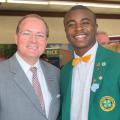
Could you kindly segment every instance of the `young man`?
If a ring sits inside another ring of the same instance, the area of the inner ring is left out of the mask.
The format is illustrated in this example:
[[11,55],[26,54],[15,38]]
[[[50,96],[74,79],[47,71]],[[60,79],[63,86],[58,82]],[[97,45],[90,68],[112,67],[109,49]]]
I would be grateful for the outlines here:
[[61,71],[61,106],[62,104],[61,111],[61,120],[119,120],[120,118],[120,63],[120,55],[111,51],[108,50],[99,45],[97,41],[96,40],[96,36],[97,26],[95,14],[89,9],[83,6],[78,5],[71,8],[66,14],[64,18],[64,24],[66,35],[68,40],[72,45],[74,49],[74,59],[73,59],[64,66]]
[[39,59],[40,57],[43,53],[45,49],[47,44],[47,40],[49,32],[48,27],[46,23],[39,15],[33,14],[29,14],[21,19],[17,26],[16,33],[15,37],[17,46],[17,51],[14,56],[13,56],[9,59],[3,62],[1,62],[0,67],[0,120],[56,120],[59,112],[59,70],[54,66],[44,61]]

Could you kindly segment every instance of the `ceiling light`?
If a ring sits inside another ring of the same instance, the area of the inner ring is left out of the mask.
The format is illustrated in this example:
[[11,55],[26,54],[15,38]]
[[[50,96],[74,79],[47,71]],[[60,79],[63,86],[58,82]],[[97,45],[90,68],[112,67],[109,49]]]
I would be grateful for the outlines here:
[[15,3],[28,4],[35,4],[48,5],[48,2],[46,1],[39,1],[35,0],[37,1],[33,0],[7,0],[8,3]]
[[6,2],[6,0],[0,0],[0,2]]
[[49,1],[49,4],[54,5],[67,5],[70,6],[68,5],[74,6],[72,5],[77,5],[77,2],[73,2],[63,1]]
[[91,3],[81,2],[77,4],[79,5],[83,5],[91,7],[95,7],[106,8],[120,8],[120,5],[116,4],[112,4],[100,3]]
[[[93,7],[108,8],[120,8],[120,5],[118,4],[112,4],[100,3],[96,3],[92,2],[94,3],[84,2],[73,2],[69,1],[71,2],[65,1],[46,1],[32,0],[7,0],[8,3],[16,3],[29,4],[33,4],[48,5],[60,5],[64,6],[62,5],[70,6],[79,5],[83,5],[89,7]],[[6,0],[2,0],[0,1],[4,1]]]
[[120,5],[116,4],[112,4],[100,3],[96,3],[82,2],[74,2],[60,1],[49,1],[49,4],[54,5],[69,5],[67,6],[72,5],[70,6],[77,5],[82,5],[90,7],[94,7],[107,8],[120,8]]

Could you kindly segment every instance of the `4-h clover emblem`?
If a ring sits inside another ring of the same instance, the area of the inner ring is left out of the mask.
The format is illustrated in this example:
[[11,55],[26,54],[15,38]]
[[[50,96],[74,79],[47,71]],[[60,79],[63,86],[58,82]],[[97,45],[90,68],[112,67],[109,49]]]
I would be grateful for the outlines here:
[[113,110],[115,107],[115,101],[112,97],[108,96],[103,96],[105,97],[101,98],[100,103],[100,108],[104,111],[108,112]]

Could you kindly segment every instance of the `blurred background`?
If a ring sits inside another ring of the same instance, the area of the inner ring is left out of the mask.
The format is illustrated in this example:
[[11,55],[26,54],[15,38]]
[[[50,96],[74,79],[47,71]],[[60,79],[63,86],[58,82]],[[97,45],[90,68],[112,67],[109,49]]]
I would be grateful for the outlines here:
[[[95,12],[95,13],[97,17],[98,27],[98,31],[101,31],[106,33],[109,38],[109,43],[105,47],[114,51],[119,52],[120,50],[120,4],[120,0],[0,0],[0,45],[3,46],[8,50],[4,50],[2,46],[0,52],[2,53],[6,53],[10,55],[14,53],[9,53],[8,48],[12,49],[14,51],[15,47],[12,48],[7,46],[14,44],[15,44],[14,37],[16,26],[18,22],[21,18],[23,16],[30,13],[36,13],[41,15],[46,21],[47,22],[50,29],[50,36],[48,40],[48,46],[47,51],[51,51],[51,49],[59,49],[58,51],[60,63],[60,66],[63,66],[71,57],[72,56],[66,54],[72,54],[71,51],[72,49],[70,45],[69,45],[65,35],[63,23],[63,18],[67,10],[69,10],[72,6],[80,4],[88,7]],[[47,56],[49,56],[48,53],[51,54],[52,52],[46,52]],[[4,51],[8,51],[6,52],[2,52]]]

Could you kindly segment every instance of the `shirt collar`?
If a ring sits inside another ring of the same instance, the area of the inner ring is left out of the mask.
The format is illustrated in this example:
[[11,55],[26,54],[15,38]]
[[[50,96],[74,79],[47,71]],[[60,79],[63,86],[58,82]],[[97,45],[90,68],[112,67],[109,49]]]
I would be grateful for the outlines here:
[[[98,46],[98,42],[96,40],[96,42],[91,49],[90,49],[82,56],[91,55],[92,55],[92,57],[90,61],[95,58],[96,53]],[[75,52],[74,50],[74,57],[77,58],[79,57]]]
[[39,64],[40,66],[39,61],[39,60],[32,66],[25,61],[23,59],[16,51],[16,54],[15,54],[18,61],[20,65],[26,74],[27,72],[30,68],[31,67],[37,67],[39,70],[40,68]]

